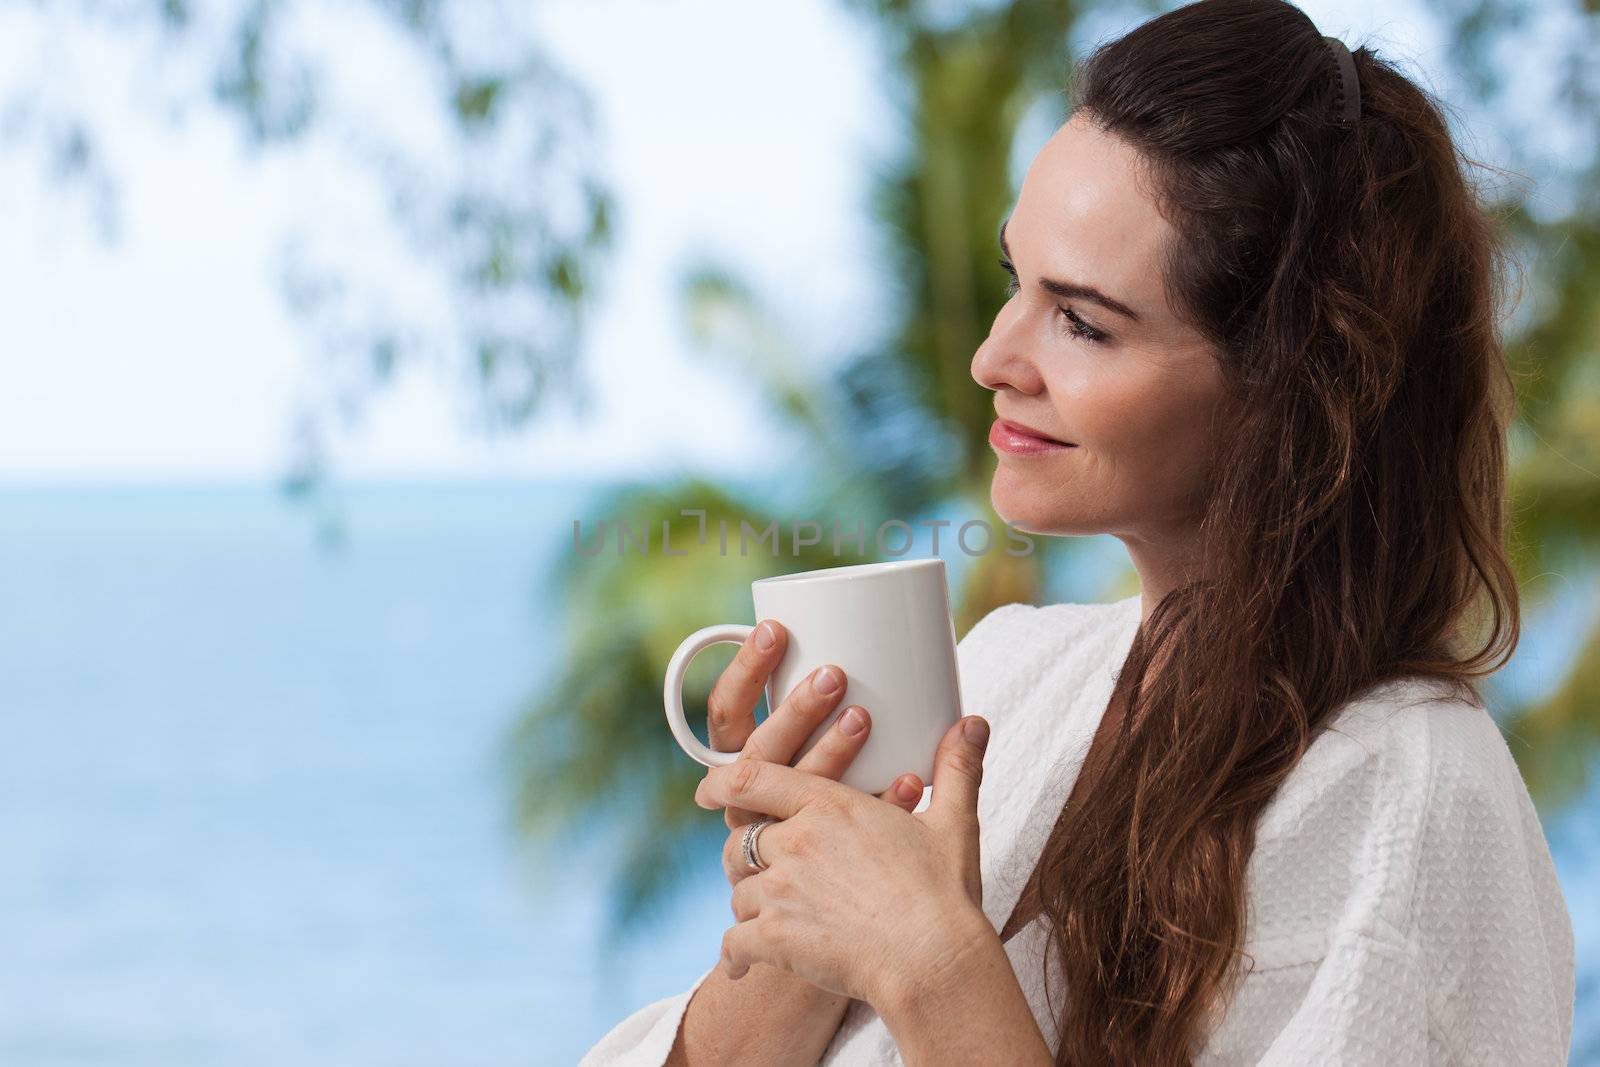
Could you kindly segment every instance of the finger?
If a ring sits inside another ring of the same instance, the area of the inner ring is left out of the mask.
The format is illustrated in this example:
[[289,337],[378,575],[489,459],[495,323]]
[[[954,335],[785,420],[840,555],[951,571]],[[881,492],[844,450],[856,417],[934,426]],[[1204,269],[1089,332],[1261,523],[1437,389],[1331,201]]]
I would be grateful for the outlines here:
[[847,679],[841,668],[828,663],[816,669],[784,698],[777,709],[757,727],[744,746],[742,757],[753,758],[789,765],[802,745],[837,705],[845,692]]
[[763,878],[751,876],[742,879],[735,885],[730,898],[730,907],[736,922],[744,922],[754,919],[760,914],[765,886]]
[[[759,759],[774,763],[789,764],[798,750],[836,706],[844,694],[847,680],[842,669],[830,664],[818,668],[795,688],[776,710],[759,725],[743,747],[739,759]],[[746,825],[758,815],[742,808],[731,807],[725,810],[725,823],[731,828]]]
[[786,631],[774,620],[764,620],[744,639],[734,659],[719,676],[708,699],[708,727],[709,747],[715,751],[740,751],[755,729],[754,708],[770,674],[782,657],[787,641]]
[[971,823],[975,828],[977,820],[977,801],[982,775],[983,758],[989,736],[989,724],[980,716],[965,716],[946,732],[936,753],[932,796],[928,811],[937,818],[952,823]]
[[754,868],[746,861],[743,850],[744,827],[731,832],[725,840],[722,852],[723,869],[730,884],[735,886],[754,875],[769,870],[782,844],[781,838],[790,832],[781,820],[768,820],[772,823],[760,832],[756,847],[758,855],[764,865],[759,869]]
[[920,802],[924,791],[924,785],[919,776],[909,773],[899,777],[890,787],[877,796],[882,799],[902,808],[908,812],[912,812]]
[[795,765],[796,769],[838,781],[859,752],[870,732],[871,718],[863,707],[852,705],[845,709],[811,749]]
[[727,836],[722,851],[722,864],[726,878],[731,885],[737,885],[738,882],[752,873],[744,862],[742,854],[742,830],[735,830]]
[[773,956],[771,919],[758,918],[738,923],[725,932],[722,945],[721,959],[728,976],[735,980],[743,977],[754,963],[765,962],[781,967]]
[[811,804],[828,801],[849,804],[859,792],[839,783],[783,765],[756,760],[739,760],[727,765],[711,768],[697,786],[694,799],[698,806],[709,809],[720,807],[738,806],[780,819],[790,818]]
[[[760,872],[752,868],[744,859],[742,842],[744,831],[742,827],[729,833],[722,851],[723,868],[730,885],[736,886],[744,880]],[[757,845],[769,843],[764,839],[770,832],[770,827],[763,834],[763,840]],[[765,854],[761,858],[766,861]]]

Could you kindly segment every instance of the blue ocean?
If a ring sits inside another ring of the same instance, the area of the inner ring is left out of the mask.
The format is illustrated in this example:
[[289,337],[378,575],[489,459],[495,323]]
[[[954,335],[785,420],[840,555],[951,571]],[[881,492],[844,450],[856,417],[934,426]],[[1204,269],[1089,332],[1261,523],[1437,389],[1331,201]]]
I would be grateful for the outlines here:
[[[203,488],[9,489],[0,491],[0,845],[0,1063],[8,1065],[569,1064],[631,1010],[685,987],[715,960],[729,916],[718,856],[645,934],[605,956],[607,842],[561,854],[520,845],[510,827],[510,789],[498,760],[506,730],[558,661],[563,620],[544,590],[595,490],[592,486],[511,484],[363,484],[336,489],[342,538],[319,539],[315,517],[265,484]],[[1599,792],[1548,825],[1579,932],[1581,964],[1593,975],[1600,952],[1596,915]],[[1579,1055],[1594,1048],[1594,1020],[1580,1020]]]

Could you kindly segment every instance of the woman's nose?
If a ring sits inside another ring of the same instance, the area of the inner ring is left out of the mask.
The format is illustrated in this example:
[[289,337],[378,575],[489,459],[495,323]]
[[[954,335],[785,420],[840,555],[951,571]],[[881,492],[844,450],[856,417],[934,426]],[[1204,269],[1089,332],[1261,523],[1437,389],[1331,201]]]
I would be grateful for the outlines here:
[[991,331],[975,352],[971,365],[971,375],[977,383],[994,392],[1007,385],[1031,396],[1042,388],[1042,381],[1036,364],[1028,352],[1023,330],[1019,328],[1021,316],[1007,313],[1009,309],[1002,309]]

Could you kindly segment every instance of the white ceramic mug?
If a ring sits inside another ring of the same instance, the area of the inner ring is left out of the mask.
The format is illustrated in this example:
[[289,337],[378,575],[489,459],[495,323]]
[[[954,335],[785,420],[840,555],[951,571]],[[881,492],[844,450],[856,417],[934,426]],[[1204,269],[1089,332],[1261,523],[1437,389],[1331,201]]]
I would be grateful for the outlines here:
[[[847,689],[834,708],[796,753],[794,763],[814,746],[843,710],[856,703],[868,710],[872,724],[866,743],[839,780],[869,793],[881,793],[900,775],[911,772],[930,785],[937,746],[947,730],[963,716],[955,637],[943,559],[933,558],[845,566],[757,579],[751,586],[756,622],[773,618],[787,628],[788,642],[783,658],[769,678],[765,689],[769,713],[817,667],[834,663],[846,673]],[[740,753],[715,751],[700,742],[688,726],[682,702],[683,679],[692,657],[715,643],[741,643],[755,627],[743,623],[710,625],[688,636],[672,656],[665,673],[664,704],[671,733],[686,753],[707,767],[734,762]]]

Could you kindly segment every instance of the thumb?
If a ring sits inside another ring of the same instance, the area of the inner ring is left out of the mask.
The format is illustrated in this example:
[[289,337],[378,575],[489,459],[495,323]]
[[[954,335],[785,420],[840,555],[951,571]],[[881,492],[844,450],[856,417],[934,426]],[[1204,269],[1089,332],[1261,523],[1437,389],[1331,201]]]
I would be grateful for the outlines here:
[[962,718],[947,731],[937,751],[929,807],[949,824],[970,823],[976,829],[978,795],[982,777],[983,759],[990,732],[989,724],[983,717],[974,715]]

